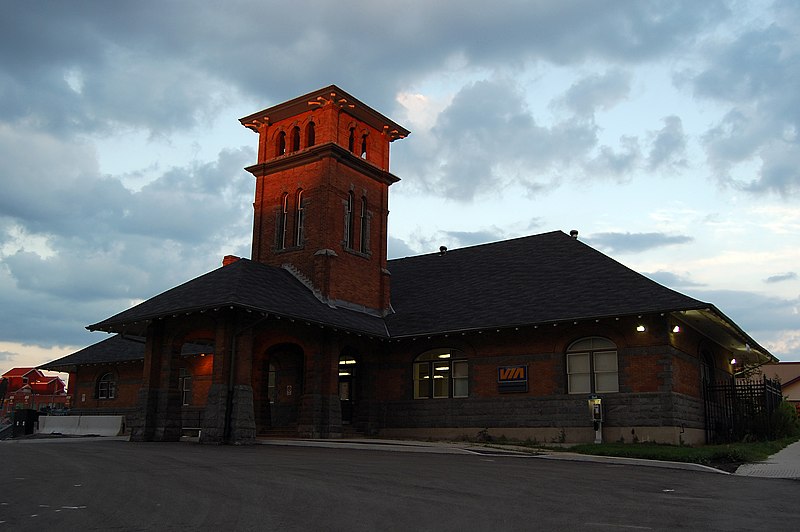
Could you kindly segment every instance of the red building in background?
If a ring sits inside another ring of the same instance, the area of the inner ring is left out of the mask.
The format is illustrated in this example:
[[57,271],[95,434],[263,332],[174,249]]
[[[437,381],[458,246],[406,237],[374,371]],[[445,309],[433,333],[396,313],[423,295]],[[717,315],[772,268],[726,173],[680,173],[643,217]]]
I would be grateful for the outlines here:
[[53,410],[65,409],[70,407],[70,397],[66,392],[65,382],[59,376],[48,376],[36,368],[14,368],[3,374],[0,383],[0,417],[10,416],[14,409]]

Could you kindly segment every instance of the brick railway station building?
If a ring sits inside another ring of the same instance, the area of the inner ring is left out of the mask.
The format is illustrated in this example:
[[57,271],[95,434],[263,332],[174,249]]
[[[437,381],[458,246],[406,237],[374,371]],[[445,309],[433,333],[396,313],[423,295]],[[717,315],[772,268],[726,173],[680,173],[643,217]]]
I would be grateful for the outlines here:
[[387,261],[388,190],[399,179],[389,172],[389,145],[410,132],[334,85],[242,118],[240,123],[258,134],[258,162],[246,169],[256,178],[251,259],[226,256],[222,266],[87,328],[116,335],[42,367],[69,373],[74,414],[125,414],[134,441],[175,441],[187,427],[201,429],[201,441],[245,443],[267,433],[330,439],[353,433],[391,437],[472,437],[480,432],[541,441],[592,441],[595,433],[587,400],[601,398],[604,439],[699,443],[707,438],[702,383],[734,376],[735,364],[757,365],[775,358],[715,306],[675,292],[628,268],[561,231]]

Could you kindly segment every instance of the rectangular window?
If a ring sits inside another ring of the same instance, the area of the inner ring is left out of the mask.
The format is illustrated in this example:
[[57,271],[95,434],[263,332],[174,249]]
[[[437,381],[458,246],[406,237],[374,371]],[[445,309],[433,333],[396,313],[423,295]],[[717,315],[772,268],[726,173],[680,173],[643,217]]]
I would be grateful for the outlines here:
[[181,392],[182,392],[182,405],[191,405],[191,377],[185,377],[183,380],[183,384]]
[[468,397],[468,373],[467,361],[452,361],[453,397]]
[[433,395],[434,398],[449,398],[450,366],[449,362],[439,363],[434,362]]
[[591,378],[589,353],[575,353],[567,355],[568,392],[569,394],[586,393],[591,393]]
[[268,396],[270,404],[275,402],[277,396],[276,377],[276,371],[270,367],[268,374]]
[[617,351],[608,351],[606,352],[594,352],[595,391],[599,393],[608,392],[619,392],[618,378]]
[[429,370],[430,366],[428,362],[414,363],[414,399],[425,398],[430,398],[430,377]]

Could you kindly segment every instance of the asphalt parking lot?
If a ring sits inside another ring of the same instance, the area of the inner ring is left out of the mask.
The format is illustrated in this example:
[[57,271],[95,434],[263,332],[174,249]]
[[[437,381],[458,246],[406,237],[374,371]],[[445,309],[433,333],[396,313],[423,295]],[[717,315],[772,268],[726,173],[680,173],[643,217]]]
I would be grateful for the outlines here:
[[0,530],[586,530],[756,530],[795,530],[800,511],[792,496],[800,487],[794,480],[742,477],[699,471],[653,468],[628,465],[547,460],[528,455],[460,452],[400,452],[390,449],[294,446],[290,445],[212,446],[189,443],[130,443],[123,441],[35,440],[0,443],[0,469],[4,473],[0,495]]

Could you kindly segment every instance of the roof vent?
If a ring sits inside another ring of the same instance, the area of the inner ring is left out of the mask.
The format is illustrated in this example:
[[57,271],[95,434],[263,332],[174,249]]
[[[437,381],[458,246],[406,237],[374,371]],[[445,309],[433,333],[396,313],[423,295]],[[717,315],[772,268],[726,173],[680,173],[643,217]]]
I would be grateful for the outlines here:
[[570,231],[570,235],[573,239],[577,239],[579,234],[578,230],[573,229],[573,230]]
[[440,246],[439,249],[439,254],[441,255],[445,255],[447,251],[447,247],[445,246]]

